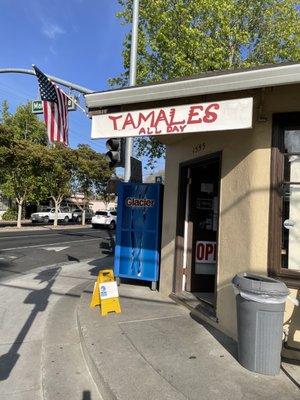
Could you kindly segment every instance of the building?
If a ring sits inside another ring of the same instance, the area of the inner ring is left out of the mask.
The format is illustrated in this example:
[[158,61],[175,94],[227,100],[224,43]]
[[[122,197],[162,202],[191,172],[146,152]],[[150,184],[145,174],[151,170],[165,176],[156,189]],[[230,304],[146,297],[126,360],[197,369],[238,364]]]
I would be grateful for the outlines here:
[[111,197],[110,199],[109,196],[106,202],[102,200],[95,198],[86,198],[84,194],[82,193],[77,193],[64,200],[64,204],[73,210],[79,207],[88,207],[94,212],[101,210],[109,210],[116,209],[116,200]]
[[[87,95],[86,100],[92,120],[92,137],[97,138],[104,132],[112,136],[124,136],[155,135],[166,147],[165,193],[164,197],[160,281],[160,291],[192,307],[196,307],[204,319],[233,338],[237,335],[235,299],[231,282],[236,273],[246,271],[276,277],[285,281],[294,297],[299,299],[300,279],[300,64],[281,64],[246,70],[210,73],[195,77],[142,86],[131,87]],[[284,325],[285,339],[284,356],[300,359],[300,309],[287,300]]]

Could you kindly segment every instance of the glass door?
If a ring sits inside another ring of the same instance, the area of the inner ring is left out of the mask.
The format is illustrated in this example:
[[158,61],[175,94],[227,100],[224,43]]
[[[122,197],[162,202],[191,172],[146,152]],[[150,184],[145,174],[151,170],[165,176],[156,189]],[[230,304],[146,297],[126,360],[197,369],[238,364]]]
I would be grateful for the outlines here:
[[191,283],[191,291],[199,293],[200,298],[202,293],[203,299],[213,303],[215,288],[215,282],[217,267],[217,245],[219,214],[219,198],[220,176],[220,164],[219,160],[213,159],[196,165],[191,168],[191,184],[190,207],[190,220],[192,223],[193,231]]

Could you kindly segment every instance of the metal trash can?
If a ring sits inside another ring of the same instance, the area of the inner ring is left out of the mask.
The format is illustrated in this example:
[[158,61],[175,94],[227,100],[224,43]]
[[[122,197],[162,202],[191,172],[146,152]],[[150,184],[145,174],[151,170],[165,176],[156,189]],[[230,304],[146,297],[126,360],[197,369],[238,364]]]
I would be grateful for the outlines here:
[[238,343],[238,362],[250,371],[268,375],[275,375],[279,373],[280,369],[282,343],[283,325],[283,317],[286,299],[289,293],[287,286],[282,282],[272,278],[248,273],[240,273],[235,276],[232,281],[236,295],[237,313]]

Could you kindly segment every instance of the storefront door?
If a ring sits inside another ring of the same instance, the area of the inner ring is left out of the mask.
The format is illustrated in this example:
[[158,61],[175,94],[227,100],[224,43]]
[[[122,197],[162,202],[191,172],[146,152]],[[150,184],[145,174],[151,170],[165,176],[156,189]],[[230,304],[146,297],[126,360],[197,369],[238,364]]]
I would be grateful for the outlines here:
[[[189,219],[192,224],[192,247],[191,270],[191,292],[208,293],[214,294],[215,289],[215,281],[217,265],[217,238],[219,215],[219,202],[220,170],[219,159],[214,159],[202,162],[191,167],[190,172],[190,206]],[[212,296],[205,295],[202,297],[212,298]]]
[[192,254],[191,277],[191,291],[195,292],[214,293],[216,271],[217,237],[219,214],[218,215],[219,205],[219,160],[210,160],[192,167],[190,174],[191,179],[190,196],[190,213],[189,218],[192,224]]
[[199,299],[213,306],[216,304],[216,295],[217,258],[219,213],[220,175],[221,157],[221,152],[199,158],[180,164],[178,208],[178,213],[176,237],[176,247],[174,293],[190,292]]

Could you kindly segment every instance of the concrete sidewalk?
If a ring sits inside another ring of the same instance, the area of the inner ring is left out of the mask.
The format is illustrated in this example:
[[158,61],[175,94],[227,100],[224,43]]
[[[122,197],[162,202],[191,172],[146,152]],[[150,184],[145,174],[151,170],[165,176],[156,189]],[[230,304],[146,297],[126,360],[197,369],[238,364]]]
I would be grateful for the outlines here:
[[87,261],[65,265],[54,265],[32,269],[25,274],[15,276],[8,280],[0,282],[0,400],[61,400],[65,399],[92,400],[102,399],[91,378],[82,354],[76,319],[76,308],[82,292],[86,286],[94,280],[90,273],[91,265]]
[[83,293],[77,307],[77,319],[83,352],[91,373],[104,400],[211,400],[271,399],[276,398],[288,400],[299,399],[299,388],[283,371],[276,377],[264,376],[250,372],[240,366],[235,357],[236,343],[219,332],[196,321],[184,307],[176,305],[171,299],[165,298],[145,287],[121,284],[120,290],[122,313],[109,315],[105,317],[100,316],[98,309],[90,309],[89,305],[93,285],[89,286]]

